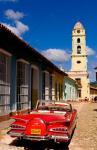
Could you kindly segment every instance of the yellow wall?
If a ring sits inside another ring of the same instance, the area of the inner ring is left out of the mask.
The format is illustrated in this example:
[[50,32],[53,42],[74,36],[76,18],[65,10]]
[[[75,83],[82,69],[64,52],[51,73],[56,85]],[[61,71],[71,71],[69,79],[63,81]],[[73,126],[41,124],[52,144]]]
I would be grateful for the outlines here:
[[[63,100],[63,96],[64,97],[63,95],[64,83],[64,75],[62,74],[60,74],[56,72],[54,72],[54,81],[55,85],[54,83],[55,89],[55,99],[58,100]],[[57,87],[56,88],[56,86],[57,86]]]

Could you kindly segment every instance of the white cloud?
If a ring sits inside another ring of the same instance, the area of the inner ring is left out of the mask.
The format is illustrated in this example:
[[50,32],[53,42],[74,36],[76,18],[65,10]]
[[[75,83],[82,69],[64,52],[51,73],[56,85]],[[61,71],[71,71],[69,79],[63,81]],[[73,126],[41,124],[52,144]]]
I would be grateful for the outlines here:
[[94,50],[88,46],[86,46],[87,54],[88,55],[95,55],[95,50]]
[[28,29],[30,28],[19,20],[21,19],[25,16],[24,13],[17,11],[11,10],[13,9],[9,9],[4,12],[6,13],[4,13],[7,18],[7,19],[11,19],[12,20],[14,25],[13,25],[6,23],[2,23],[14,33],[21,37],[23,33],[24,34],[26,31],[30,30]]
[[15,24],[15,26],[11,26],[10,24],[3,23],[6,27],[7,25],[7,29],[8,27],[11,31],[19,36],[20,36],[25,33],[25,32],[29,30],[29,27],[21,22],[20,21],[16,21]]
[[0,2],[17,2],[19,0],[0,0]]
[[5,11],[5,16],[9,19],[15,20],[19,20],[23,18],[24,17],[24,13],[17,11],[15,12],[14,10],[10,9],[9,9]]
[[50,49],[52,48],[42,51],[42,54],[47,58],[52,61],[58,62],[62,62],[67,61],[70,59],[70,54],[68,54],[65,50],[59,49],[54,48],[56,49]]

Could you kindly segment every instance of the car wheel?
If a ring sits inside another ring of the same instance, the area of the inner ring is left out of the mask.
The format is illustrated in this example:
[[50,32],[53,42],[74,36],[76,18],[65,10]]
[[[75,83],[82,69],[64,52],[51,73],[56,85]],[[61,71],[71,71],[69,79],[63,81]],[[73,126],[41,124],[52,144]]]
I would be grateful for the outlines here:
[[69,142],[62,142],[60,143],[61,147],[61,148],[65,149],[63,148],[68,148],[69,145],[71,140],[67,141]]

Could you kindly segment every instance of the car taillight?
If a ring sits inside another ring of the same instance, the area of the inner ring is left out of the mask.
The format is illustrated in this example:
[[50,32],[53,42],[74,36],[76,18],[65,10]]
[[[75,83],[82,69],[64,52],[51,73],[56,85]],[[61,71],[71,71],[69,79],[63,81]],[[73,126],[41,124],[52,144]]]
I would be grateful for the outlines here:
[[25,130],[26,127],[21,125],[13,124],[9,127],[11,127],[11,129],[20,130]]
[[57,132],[68,133],[68,128],[66,127],[57,127],[55,128],[51,128],[50,131]]

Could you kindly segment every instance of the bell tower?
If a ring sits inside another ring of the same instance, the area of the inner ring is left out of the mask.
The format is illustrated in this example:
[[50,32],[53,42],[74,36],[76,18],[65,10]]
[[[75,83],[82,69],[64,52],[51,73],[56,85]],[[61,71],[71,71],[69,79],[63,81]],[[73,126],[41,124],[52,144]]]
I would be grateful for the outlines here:
[[86,37],[85,30],[83,26],[80,22],[77,22],[74,27],[72,33],[72,64],[71,71],[87,71],[87,59],[86,44]]
[[89,77],[87,69],[87,59],[86,42],[86,37],[85,30],[83,26],[80,22],[77,22],[74,27],[72,31],[72,47],[71,64],[71,71],[69,72],[69,76],[77,81],[78,85],[79,85],[79,89],[77,90],[79,90],[78,95],[79,99],[85,99],[87,97],[89,100]]

